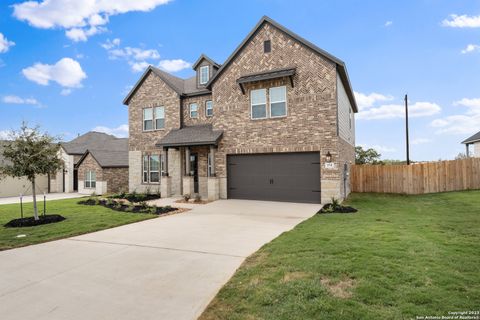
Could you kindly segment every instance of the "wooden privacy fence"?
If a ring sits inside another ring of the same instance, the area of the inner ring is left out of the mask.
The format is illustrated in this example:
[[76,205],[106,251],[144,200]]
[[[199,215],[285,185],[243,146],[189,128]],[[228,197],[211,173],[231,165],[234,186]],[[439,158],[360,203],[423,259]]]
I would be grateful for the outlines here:
[[404,194],[415,194],[432,193],[473,189],[480,189],[480,158],[466,158],[468,159],[457,160],[422,163],[407,165],[353,165],[350,172],[351,186],[351,191],[356,192],[399,193]]

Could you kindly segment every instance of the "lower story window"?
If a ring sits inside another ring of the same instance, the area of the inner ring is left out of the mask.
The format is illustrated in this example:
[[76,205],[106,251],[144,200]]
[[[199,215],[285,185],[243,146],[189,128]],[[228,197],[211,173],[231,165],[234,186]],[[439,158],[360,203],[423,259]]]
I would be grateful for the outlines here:
[[143,158],[143,170],[142,181],[145,183],[159,183],[160,181],[160,156],[158,155],[144,155]]
[[84,188],[95,188],[96,186],[96,172],[94,171],[87,171],[85,174]]

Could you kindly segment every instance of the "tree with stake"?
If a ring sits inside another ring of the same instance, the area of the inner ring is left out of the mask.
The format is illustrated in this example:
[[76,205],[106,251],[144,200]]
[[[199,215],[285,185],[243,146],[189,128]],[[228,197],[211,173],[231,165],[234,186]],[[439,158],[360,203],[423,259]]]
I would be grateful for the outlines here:
[[6,143],[3,151],[3,155],[5,159],[4,163],[0,163],[0,174],[15,177],[25,177],[32,183],[32,191],[34,210],[34,219],[39,221],[36,198],[35,185],[35,180],[38,175],[44,175],[55,172],[63,167],[63,162],[59,157],[58,153],[60,146],[58,139],[46,133],[41,133],[39,127],[29,128],[25,122],[18,131],[12,131],[11,136],[12,139]]

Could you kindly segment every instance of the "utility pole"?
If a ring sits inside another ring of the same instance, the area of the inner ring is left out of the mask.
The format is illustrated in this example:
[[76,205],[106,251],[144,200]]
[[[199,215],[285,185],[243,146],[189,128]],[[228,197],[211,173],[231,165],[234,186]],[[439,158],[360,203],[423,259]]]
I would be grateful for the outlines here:
[[408,113],[408,97],[406,93],[405,96],[405,107],[406,125],[406,157],[407,165],[410,165],[409,148],[409,132]]

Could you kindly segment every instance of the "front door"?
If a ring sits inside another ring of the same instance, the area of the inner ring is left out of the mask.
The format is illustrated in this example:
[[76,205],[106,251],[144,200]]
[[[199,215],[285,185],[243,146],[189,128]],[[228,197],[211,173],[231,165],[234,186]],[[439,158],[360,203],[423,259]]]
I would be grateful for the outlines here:
[[78,191],[78,170],[76,169],[74,169],[74,176],[73,191]]
[[190,176],[193,176],[194,184],[194,193],[198,193],[199,192],[198,177],[198,156],[196,153],[192,153],[190,156]]

